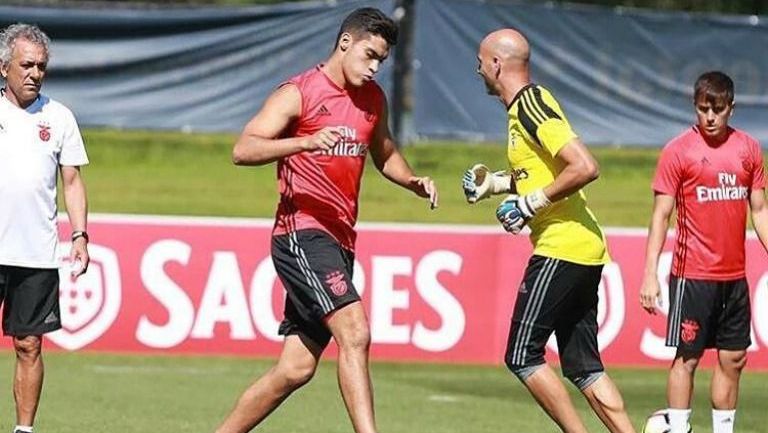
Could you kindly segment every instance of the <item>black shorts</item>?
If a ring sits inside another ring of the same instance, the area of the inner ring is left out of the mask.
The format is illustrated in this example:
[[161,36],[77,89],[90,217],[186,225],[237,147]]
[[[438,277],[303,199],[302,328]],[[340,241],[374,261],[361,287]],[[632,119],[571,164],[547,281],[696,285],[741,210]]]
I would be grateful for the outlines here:
[[354,254],[340,246],[335,239],[323,231],[308,229],[272,237],[272,258],[277,273],[287,291],[285,310],[285,317],[279,328],[279,335],[304,334],[322,347],[326,347],[332,335],[323,320],[330,313],[350,303],[361,300],[352,282]]
[[3,306],[2,328],[5,335],[17,336],[38,335],[54,331],[61,328],[59,301],[59,274],[57,269],[40,269],[0,265],[0,302]]
[[670,306],[668,318],[666,345],[676,347],[683,352],[697,353],[707,348],[714,348],[726,350],[746,350],[751,344],[750,333],[751,315],[750,308],[749,289],[746,279],[723,281],[695,280],[671,276],[669,284]]
[[552,258],[534,255],[529,262],[516,301],[506,349],[505,362],[510,369],[543,364],[546,344],[552,333],[556,336],[562,371],[568,377],[603,371],[604,369],[599,353],[597,339],[597,321],[598,287],[601,279],[602,265],[587,266]]

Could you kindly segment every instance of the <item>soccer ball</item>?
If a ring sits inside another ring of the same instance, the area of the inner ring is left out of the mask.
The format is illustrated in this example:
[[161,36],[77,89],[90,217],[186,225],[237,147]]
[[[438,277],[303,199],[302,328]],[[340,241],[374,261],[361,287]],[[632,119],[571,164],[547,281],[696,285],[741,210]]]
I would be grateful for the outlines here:
[[[647,418],[646,422],[642,431],[642,433],[670,433],[671,431],[668,410],[657,410]],[[689,423],[687,427],[687,433],[692,433],[692,429]]]

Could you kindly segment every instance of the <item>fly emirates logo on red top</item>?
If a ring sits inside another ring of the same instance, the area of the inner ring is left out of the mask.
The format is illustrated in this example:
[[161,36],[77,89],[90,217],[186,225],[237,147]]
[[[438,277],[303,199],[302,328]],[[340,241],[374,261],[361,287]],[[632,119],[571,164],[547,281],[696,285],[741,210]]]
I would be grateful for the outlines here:
[[748,196],[748,187],[740,185],[738,183],[737,175],[720,171],[717,176],[719,185],[715,187],[699,186],[696,187],[696,193],[697,201],[701,203],[715,201],[740,200],[745,200]]
[[319,152],[321,154],[326,155],[356,157],[363,157],[367,154],[368,148],[368,143],[359,142],[357,138],[358,136],[357,129],[345,126],[340,126],[342,136],[338,143],[333,148]]

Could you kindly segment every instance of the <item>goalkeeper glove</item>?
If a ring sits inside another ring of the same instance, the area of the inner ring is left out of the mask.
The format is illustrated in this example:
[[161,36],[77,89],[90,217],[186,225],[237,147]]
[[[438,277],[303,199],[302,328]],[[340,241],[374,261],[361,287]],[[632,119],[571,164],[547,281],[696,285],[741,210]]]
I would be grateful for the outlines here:
[[515,194],[511,194],[499,204],[496,213],[497,218],[507,232],[514,234],[518,234],[529,220],[535,215],[537,211],[550,205],[551,201],[547,198],[542,189],[538,189],[532,193],[524,196],[519,196]]
[[462,186],[467,202],[473,204],[494,194],[500,194],[509,191],[511,183],[511,177],[502,171],[492,172],[484,164],[476,164],[464,172],[462,180]]
[[502,201],[497,208],[496,213],[497,218],[507,232],[514,234],[518,234],[526,224],[526,220],[519,206],[519,196],[515,194],[510,194],[507,198]]

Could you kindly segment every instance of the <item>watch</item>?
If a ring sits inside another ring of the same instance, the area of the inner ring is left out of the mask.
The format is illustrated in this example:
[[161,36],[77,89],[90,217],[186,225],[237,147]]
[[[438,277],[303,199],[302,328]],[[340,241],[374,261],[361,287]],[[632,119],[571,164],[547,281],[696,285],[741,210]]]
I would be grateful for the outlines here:
[[85,239],[86,243],[89,242],[89,237],[87,232],[85,231],[73,231],[71,237],[71,241],[75,241],[76,239],[81,238],[81,237]]

